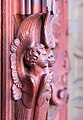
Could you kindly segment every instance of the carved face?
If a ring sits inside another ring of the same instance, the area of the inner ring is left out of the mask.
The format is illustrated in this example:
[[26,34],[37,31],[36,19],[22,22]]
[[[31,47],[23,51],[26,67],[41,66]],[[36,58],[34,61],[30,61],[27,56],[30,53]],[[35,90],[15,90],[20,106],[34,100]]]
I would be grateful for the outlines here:
[[38,65],[43,68],[47,67],[48,65],[48,60],[47,53],[44,47],[43,49],[42,49],[37,61],[37,65]]
[[55,59],[53,53],[53,51],[51,50],[48,56],[48,65],[49,67],[53,67],[54,63],[55,63]]
[[43,44],[37,44],[34,48],[30,48],[32,49],[26,51],[25,56],[25,60],[26,64],[29,64],[27,65],[32,66],[36,64],[43,68],[47,66],[47,60],[46,49],[45,49]]

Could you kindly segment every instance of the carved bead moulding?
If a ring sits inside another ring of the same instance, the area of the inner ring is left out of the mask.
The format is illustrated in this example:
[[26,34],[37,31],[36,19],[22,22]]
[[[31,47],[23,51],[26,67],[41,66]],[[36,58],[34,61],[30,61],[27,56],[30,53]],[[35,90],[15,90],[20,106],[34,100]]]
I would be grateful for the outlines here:
[[[67,85],[67,76],[69,72],[70,69],[67,49],[64,44],[65,41],[62,40],[62,33],[61,35],[62,30],[61,26],[62,24],[61,20],[62,20],[60,11],[61,3],[56,1],[56,7],[54,7],[52,2],[51,0],[48,4],[48,8],[46,12],[47,13],[39,13],[30,14],[29,16],[25,16],[21,22],[20,23],[17,17],[18,24],[19,24],[15,32],[15,39],[12,41],[10,49],[11,52],[10,59],[12,82],[12,97],[15,101],[15,106],[16,110],[15,112],[15,116],[17,120],[44,120],[49,119],[53,117],[50,111],[50,110],[54,105],[56,109],[61,105],[66,102],[68,96]],[[34,3],[33,9],[35,12],[35,1]],[[54,11],[56,11],[56,14],[54,14]],[[63,49],[62,47],[63,44]]]

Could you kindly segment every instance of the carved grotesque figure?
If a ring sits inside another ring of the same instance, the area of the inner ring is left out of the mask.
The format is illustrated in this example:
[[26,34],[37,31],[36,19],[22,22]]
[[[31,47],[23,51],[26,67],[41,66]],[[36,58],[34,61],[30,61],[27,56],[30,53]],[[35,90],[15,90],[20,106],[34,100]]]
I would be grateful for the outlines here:
[[[52,114],[49,114],[49,109],[50,107],[52,111],[52,105],[56,106],[60,105],[58,104],[64,99],[62,98],[62,94],[60,94],[61,96],[57,95],[60,93],[61,87],[60,89],[59,84],[55,86],[55,85],[53,82],[57,83],[53,75],[53,67],[55,67],[55,62],[53,50],[57,47],[58,39],[56,38],[55,37],[53,29],[55,24],[55,20],[56,16],[51,15],[50,9],[48,9],[46,16],[42,16],[44,15],[41,13],[30,15],[23,20],[19,27],[16,40],[14,39],[11,45],[11,69],[13,85],[12,86],[12,95],[14,100],[16,100],[15,103],[15,109],[16,107],[15,115],[15,119],[18,120],[49,120],[51,117],[52,120],[56,119],[50,116],[52,116]],[[41,39],[41,35],[43,39],[42,41]],[[63,74],[61,74],[60,79],[62,75]],[[42,35],[39,34],[43,33],[42,34]],[[66,59],[65,60],[67,63]],[[64,67],[65,69],[65,64]],[[65,79],[65,74],[64,77]]]
[[[49,105],[49,101],[51,97],[51,87],[50,83],[52,82],[52,76],[49,72],[49,67],[48,69],[49,62],[48,58],[49,54],[50,54],[48,49],[46,50],[43,44],[37,44],[36,46],[25,51],[23,61],[26,66],[24,69],[25,73],[23,76],[21,73],[20,81],[22,84],[22,88],[20,88],[15,84],[14,83],[12,88],[13,92],[13,98],[16,100],[20,99],[17,103],[16,107],[18,110],[18,112],[20,108],[18,108],[18,106],[19,102],[21,106],[24,106],[22,110],[21,108],[21,111],[24,110],[26,111],[26,115],[20,115],[19,120],[22,118],[28,120],[28,116],[29,117],[33,119],[33,114],[35,114],[35,115],[34,119],[36,120],[41,118],[41,114],[40,111],[43,110],[44,110],[43,106],[44,108],[45,106],[45,113],[43,117],[43,120],[46,119]],[[18,113],[16,116],[17,120],[19,112]],[[27,68],[28,70],[25,69]],[[28,111],[31,110],[30,112]],[[30,115],[31,112],[31,117]],[[37,98],[37,102],[36,100]],[[36,105],[36,109],[35,107]]]

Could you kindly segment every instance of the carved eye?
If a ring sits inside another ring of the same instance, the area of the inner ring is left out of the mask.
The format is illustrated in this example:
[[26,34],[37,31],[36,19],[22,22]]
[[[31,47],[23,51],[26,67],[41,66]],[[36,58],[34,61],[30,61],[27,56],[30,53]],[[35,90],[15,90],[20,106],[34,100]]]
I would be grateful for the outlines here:
[[53,57],[53,55],[50,56]]

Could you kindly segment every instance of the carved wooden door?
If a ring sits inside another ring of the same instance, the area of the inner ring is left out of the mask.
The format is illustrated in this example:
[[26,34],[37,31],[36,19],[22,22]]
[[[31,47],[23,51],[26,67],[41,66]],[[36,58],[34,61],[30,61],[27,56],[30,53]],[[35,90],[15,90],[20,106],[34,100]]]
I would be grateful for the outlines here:
[[2,0],[1,3],[1,13],[2,17],[1,26],[1,47],[2,45],[1,55],[2,69],[1,74],[2,101],[1,99],[2,105],[2,120],[67,120],[67,100],[68,96],[67,85],[67,76],[69,72],[69,64],[68,55],[67,48],[68,50],[67,43],[68,45],[67,38],[67,0],[12,0],[8,0],[4,1]]

